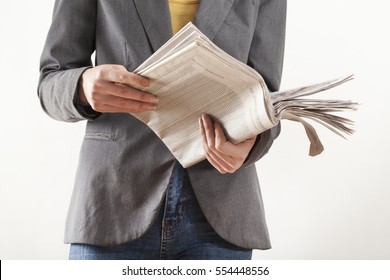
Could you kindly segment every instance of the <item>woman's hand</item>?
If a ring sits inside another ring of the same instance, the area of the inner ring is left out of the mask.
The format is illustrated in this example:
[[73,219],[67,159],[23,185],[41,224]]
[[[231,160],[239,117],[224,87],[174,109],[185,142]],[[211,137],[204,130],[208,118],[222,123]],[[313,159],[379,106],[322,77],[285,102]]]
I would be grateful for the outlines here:
[[229,173],[234,173],[237,169],[241,167],[247,157],[255,142],[257,136],[247,139],[240,143],[234,144],[227,140],[220,124],[212,121],[210,117],[206,115],[201,115],[203,116],[199,119],[203,146],[206,153],[206,157],[211,164],[222,174]]
[[88,69],[82,74],[79,85],[79,98],[82,105],[90,105],[96,112],[116,112],[137,113],[147,111],[152,111],[156,109],[157,97],[149,93],[142,91],[136,88],[145,88],[149,86],[150,80],[139,75],[129,72],[122,65],[101,65],[96,67]]

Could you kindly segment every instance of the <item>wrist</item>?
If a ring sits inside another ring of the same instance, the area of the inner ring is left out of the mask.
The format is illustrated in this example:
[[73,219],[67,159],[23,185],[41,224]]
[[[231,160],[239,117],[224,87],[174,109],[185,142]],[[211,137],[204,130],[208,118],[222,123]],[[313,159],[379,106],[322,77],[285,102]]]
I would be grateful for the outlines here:
[[85,95],[83,88],[80,85],[78,93],[80,105],[86,106],[90,104],[89,103]]
[[83,106],[87,106],[90,105],[86,97],[83,85],[83,78],[85,71],[80,78],[79,80],[78,89],[78,93],[77,91],[78,96],[79,104]]

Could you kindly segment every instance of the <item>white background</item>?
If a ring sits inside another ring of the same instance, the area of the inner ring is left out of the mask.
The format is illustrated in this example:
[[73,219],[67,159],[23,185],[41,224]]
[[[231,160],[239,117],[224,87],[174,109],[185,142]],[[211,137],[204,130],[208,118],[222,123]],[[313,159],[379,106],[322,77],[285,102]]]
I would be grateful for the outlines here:
[[[356,133],[345,140],[322,128],[317,129],[325,147],[323,154],[315,158],[308,157],[308,142],[300,124],[283,122],[281,134],[268,155],[257,164],[273,248],[267,251],[255,251],[254,259],[390,259],[390,147],[390,132],[387,112],[390,102],[389,69],[390,64],[389,7],[386,0],[358,0],[297,0],[289,2],[284,74],[282,85],[284,89],[338,77],[345,74],[355,73],[355,80],[320,96],[344,99],[352,99],[361,103],[358,111],[345,115],[356,120]],[[36,92],[40,55],[49,26],[54,1],[0,1],[0,80],[1,84],[0,190],[0,259],[67,259],[68,246],[62,243],[65,219],[71,193],[80,144],[83,136],[85,123],[68,124],[55,121],[46,116],[40,107]]]

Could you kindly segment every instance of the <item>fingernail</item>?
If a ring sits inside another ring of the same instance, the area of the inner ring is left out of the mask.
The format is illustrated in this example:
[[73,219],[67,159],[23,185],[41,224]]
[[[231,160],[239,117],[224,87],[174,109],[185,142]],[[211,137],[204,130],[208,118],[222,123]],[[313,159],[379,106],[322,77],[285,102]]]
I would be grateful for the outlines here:
[[147,87],[150,85],[150,80],[145,78],[141,80],[141,82],[142,86]]

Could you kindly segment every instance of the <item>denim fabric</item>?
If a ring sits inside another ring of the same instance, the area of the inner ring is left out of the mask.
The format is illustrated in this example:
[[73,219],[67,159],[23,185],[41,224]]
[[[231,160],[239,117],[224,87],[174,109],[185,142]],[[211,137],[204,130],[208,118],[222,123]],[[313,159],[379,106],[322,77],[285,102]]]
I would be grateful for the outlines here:
[[186,172],[180,164],[176,164],[169,182],[164,203],[156,220],[150,229],[140,238],[130,242],[117,246],[109,247],[105,247],[82,244],[71,244],[69,259],[103,259],[107,260],[118,259],[189,259],[193,260],[212,259],[251,259],[252,254],[252,250],[238,247],[229,243],[223,239],[214,231],[205,218],[196,199]]

